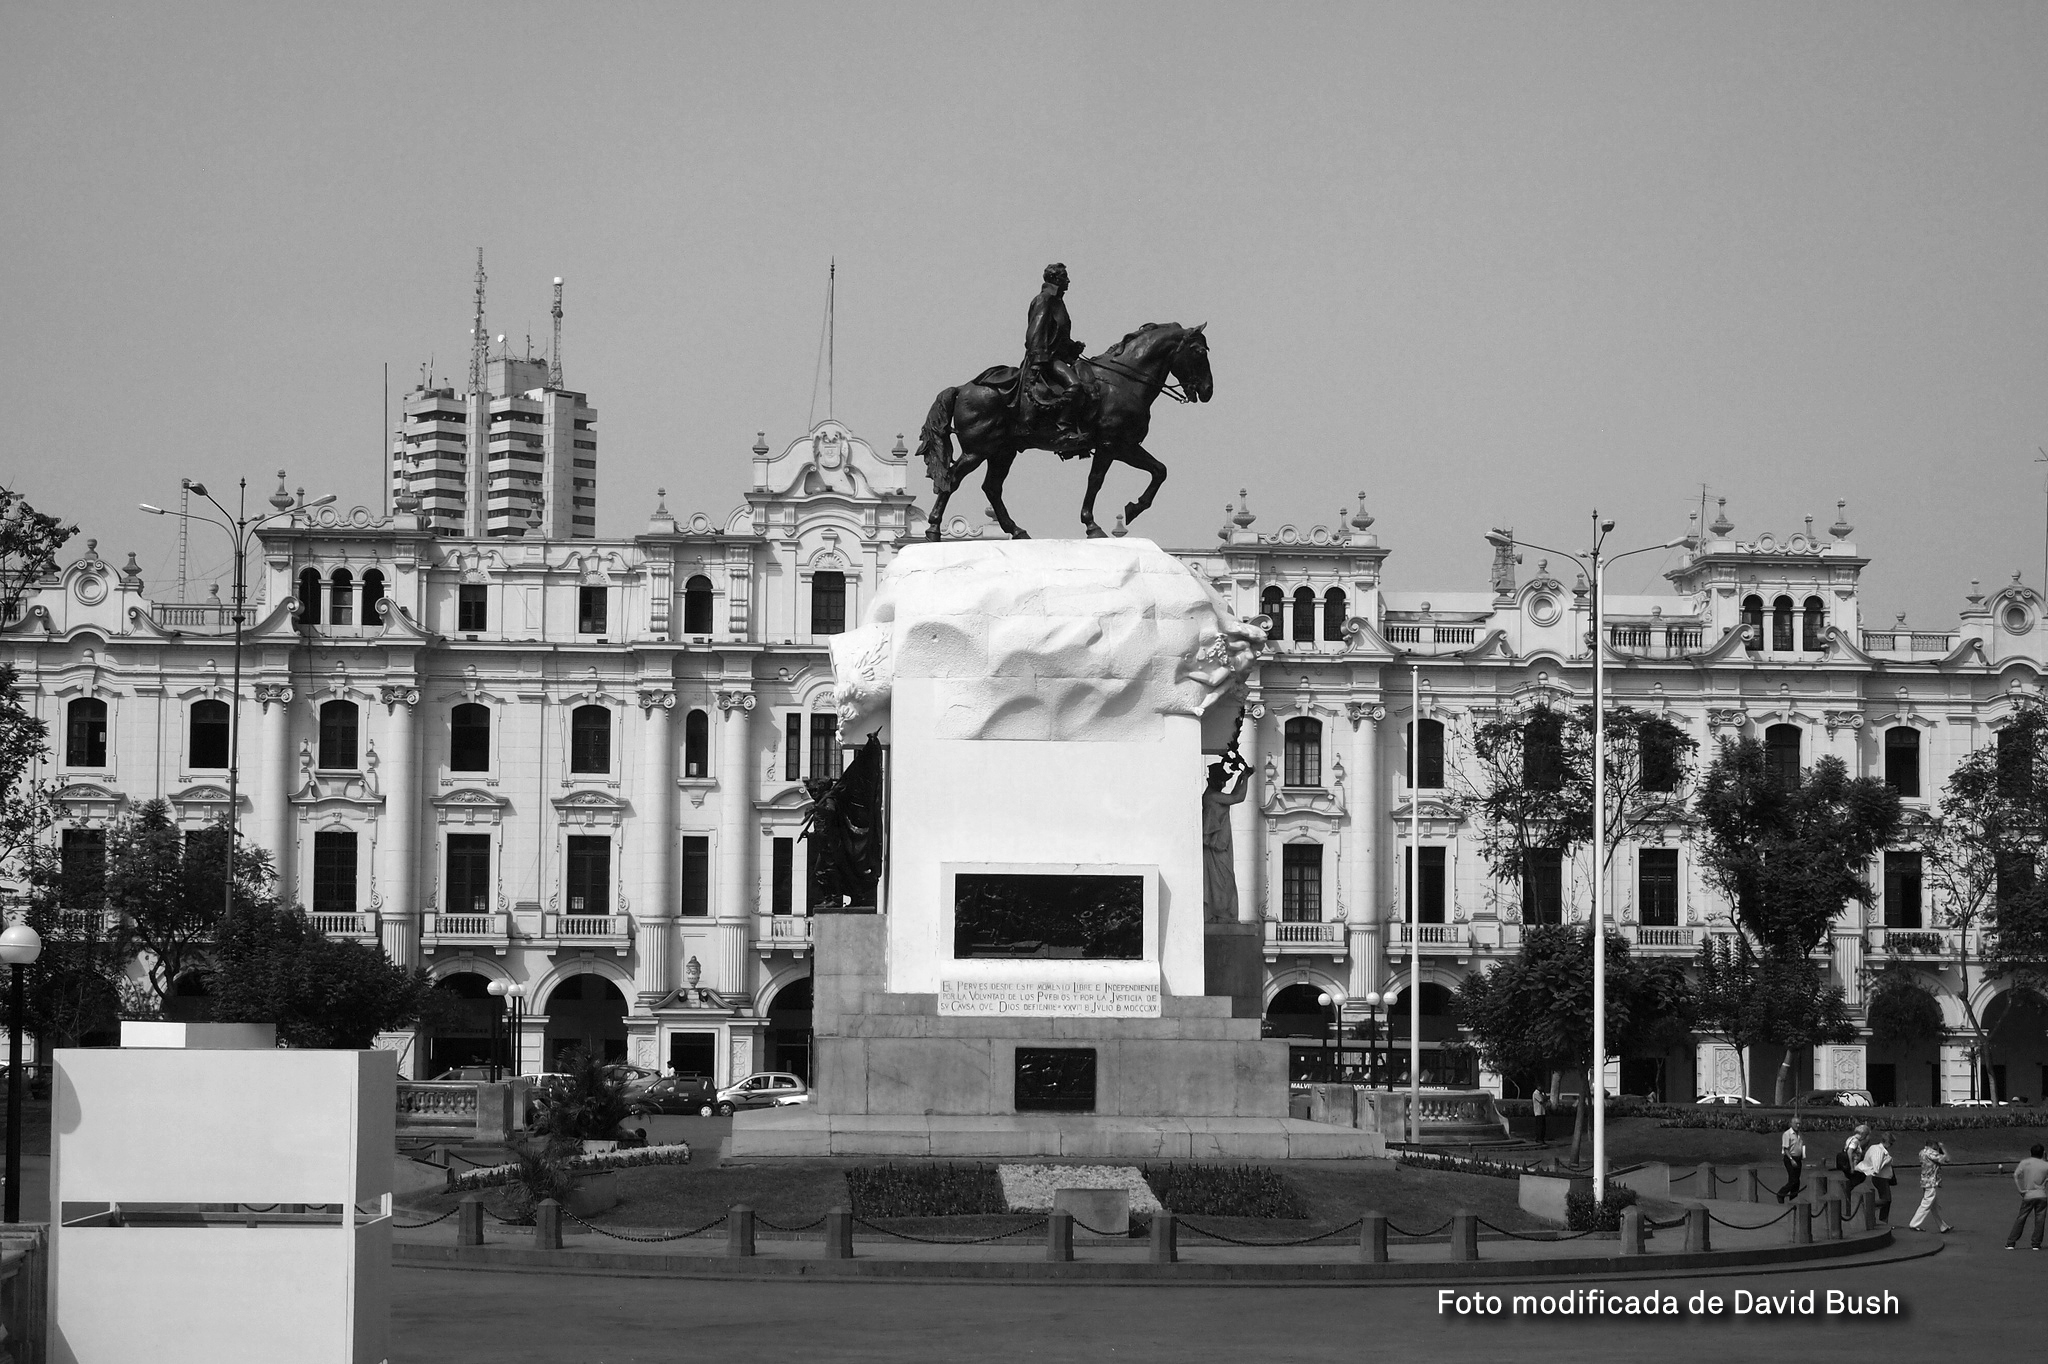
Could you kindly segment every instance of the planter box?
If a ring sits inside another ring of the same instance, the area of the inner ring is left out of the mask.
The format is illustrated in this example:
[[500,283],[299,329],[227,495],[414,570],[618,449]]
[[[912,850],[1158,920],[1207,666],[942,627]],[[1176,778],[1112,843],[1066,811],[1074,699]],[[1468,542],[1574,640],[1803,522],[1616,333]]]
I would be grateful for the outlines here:
[[581,1217],[590,1217],[609,1210],[617,1205],[620,1199],[615,1171],[580,1173],[575,1187],[564,1204],[567,1211]]
[[1519,1206],[1531,1215],[1563,1225],[1568,1222],[1567,1197],[1574,1191],[1590,1194],[1592,1189],[1592,1177],[1532,1174],[1525,1173],[1519,1177]]

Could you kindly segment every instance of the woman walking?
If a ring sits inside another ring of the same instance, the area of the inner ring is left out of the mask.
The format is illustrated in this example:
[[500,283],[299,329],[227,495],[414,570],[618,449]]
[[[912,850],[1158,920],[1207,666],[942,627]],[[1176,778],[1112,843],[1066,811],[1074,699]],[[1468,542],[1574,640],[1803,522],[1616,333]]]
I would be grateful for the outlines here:
[[1869,1179],[1876,1202],[1876,1220],[1881,1223],[1888,1223],[1891,1205],[1891,1191],[1894,1183],[1892,1158],[1890,1152],[1891,1134],[1883,1133],[1866,1147],[1857,1168]]
[[1950,1159],[1943,1143],[1929,1136],[1923,1144],[1919,1152],[1922,1197],[1917,1210],[1909,1222],[1909,1228],[1918,1230],[1931,1213],[1934,1217],[1939,1232],[1945,1234],[1952,1230],[1938,1204],[1941,1168]]

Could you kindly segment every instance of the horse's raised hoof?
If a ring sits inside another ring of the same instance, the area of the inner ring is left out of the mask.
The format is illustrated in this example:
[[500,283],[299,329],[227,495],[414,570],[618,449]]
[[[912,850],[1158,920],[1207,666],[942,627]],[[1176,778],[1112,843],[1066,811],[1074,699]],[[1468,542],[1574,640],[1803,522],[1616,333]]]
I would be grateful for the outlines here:
[[1145,508],[1136,502],[1127,503],[1124,512],[1124,520],[1127,526],[1141,515]]
[[1092,539],[1099,538],[1108,538],[1107,533],[1097,524],[1091,521],[1086,523],[1086,538]]
[[936,525],[934,525],[925,532],[924,538],[928,541],[937,542],[942,539],[942,529]]
[[1033,538],[1025,531],[1020,527],[1011,531],[1010,536],[1013,540],[1027,540]]

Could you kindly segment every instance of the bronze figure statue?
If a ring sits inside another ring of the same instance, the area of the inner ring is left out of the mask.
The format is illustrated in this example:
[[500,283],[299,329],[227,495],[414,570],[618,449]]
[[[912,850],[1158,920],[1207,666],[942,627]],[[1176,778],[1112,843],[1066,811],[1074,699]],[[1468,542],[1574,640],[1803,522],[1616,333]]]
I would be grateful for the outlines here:
[[[1149,508],[1166,476],[1166,467],[1143,448],[1153,403],[1163,391],[1180,401],[1209,402],[1214,392],[1203,325],[1147,324],[1097,356],[1082,358],[1083,346],[1073,340],[1064,295],[1069,283],[1064,265],[1049,265],[1028,317],[1024,367],[993,366],[968,383],[940,391],[923,426],[918,450],[936,493],[926,532],[927,539],[942,539],[944,509],[966,475],[986,464],[982,489],[1001,528],[1014,539],[1030,538],[1009,514],[1001,492],[1016,455],[1026,449],[1049,449],[1064,458],[1093,457],[1080,518],[1090,538],[1106,535],[1094,518],[1094,503],[1110,466],[1123,462],[1149,475],[1149,486],[1123,510],[1127,525]],[[952,438],[958,434],[961,458],[953,459]]]
[[883,747],[872,734],[838,778],[806,780],[805,787],[813,802],[798,839],[811,839],[817,901],[813,912],[836,912],[844,905],[860,910],[875,906],[883,855]]

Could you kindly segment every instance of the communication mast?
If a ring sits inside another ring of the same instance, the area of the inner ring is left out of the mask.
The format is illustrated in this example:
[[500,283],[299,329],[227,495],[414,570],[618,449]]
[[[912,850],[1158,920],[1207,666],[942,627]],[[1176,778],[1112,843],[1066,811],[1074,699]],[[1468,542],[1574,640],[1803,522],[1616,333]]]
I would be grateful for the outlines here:
[[489,336],[485,326],[485,288],[487,278],[483,262],[483,248],[478,247],[474,290],[475,294],[470,379],[470,393],[481,393],[484,385],[488,358]]
[[189,503],[191,479],[181,479],[178,535],[177,601],[183,603],[187,601],[189,535]]
[[555,276],[552,311],[553,329],[553,339],[549,377],[549,386],[559,391],[563,386],[563,376],[561,360],[561,332],[563,312],[563,279]]

